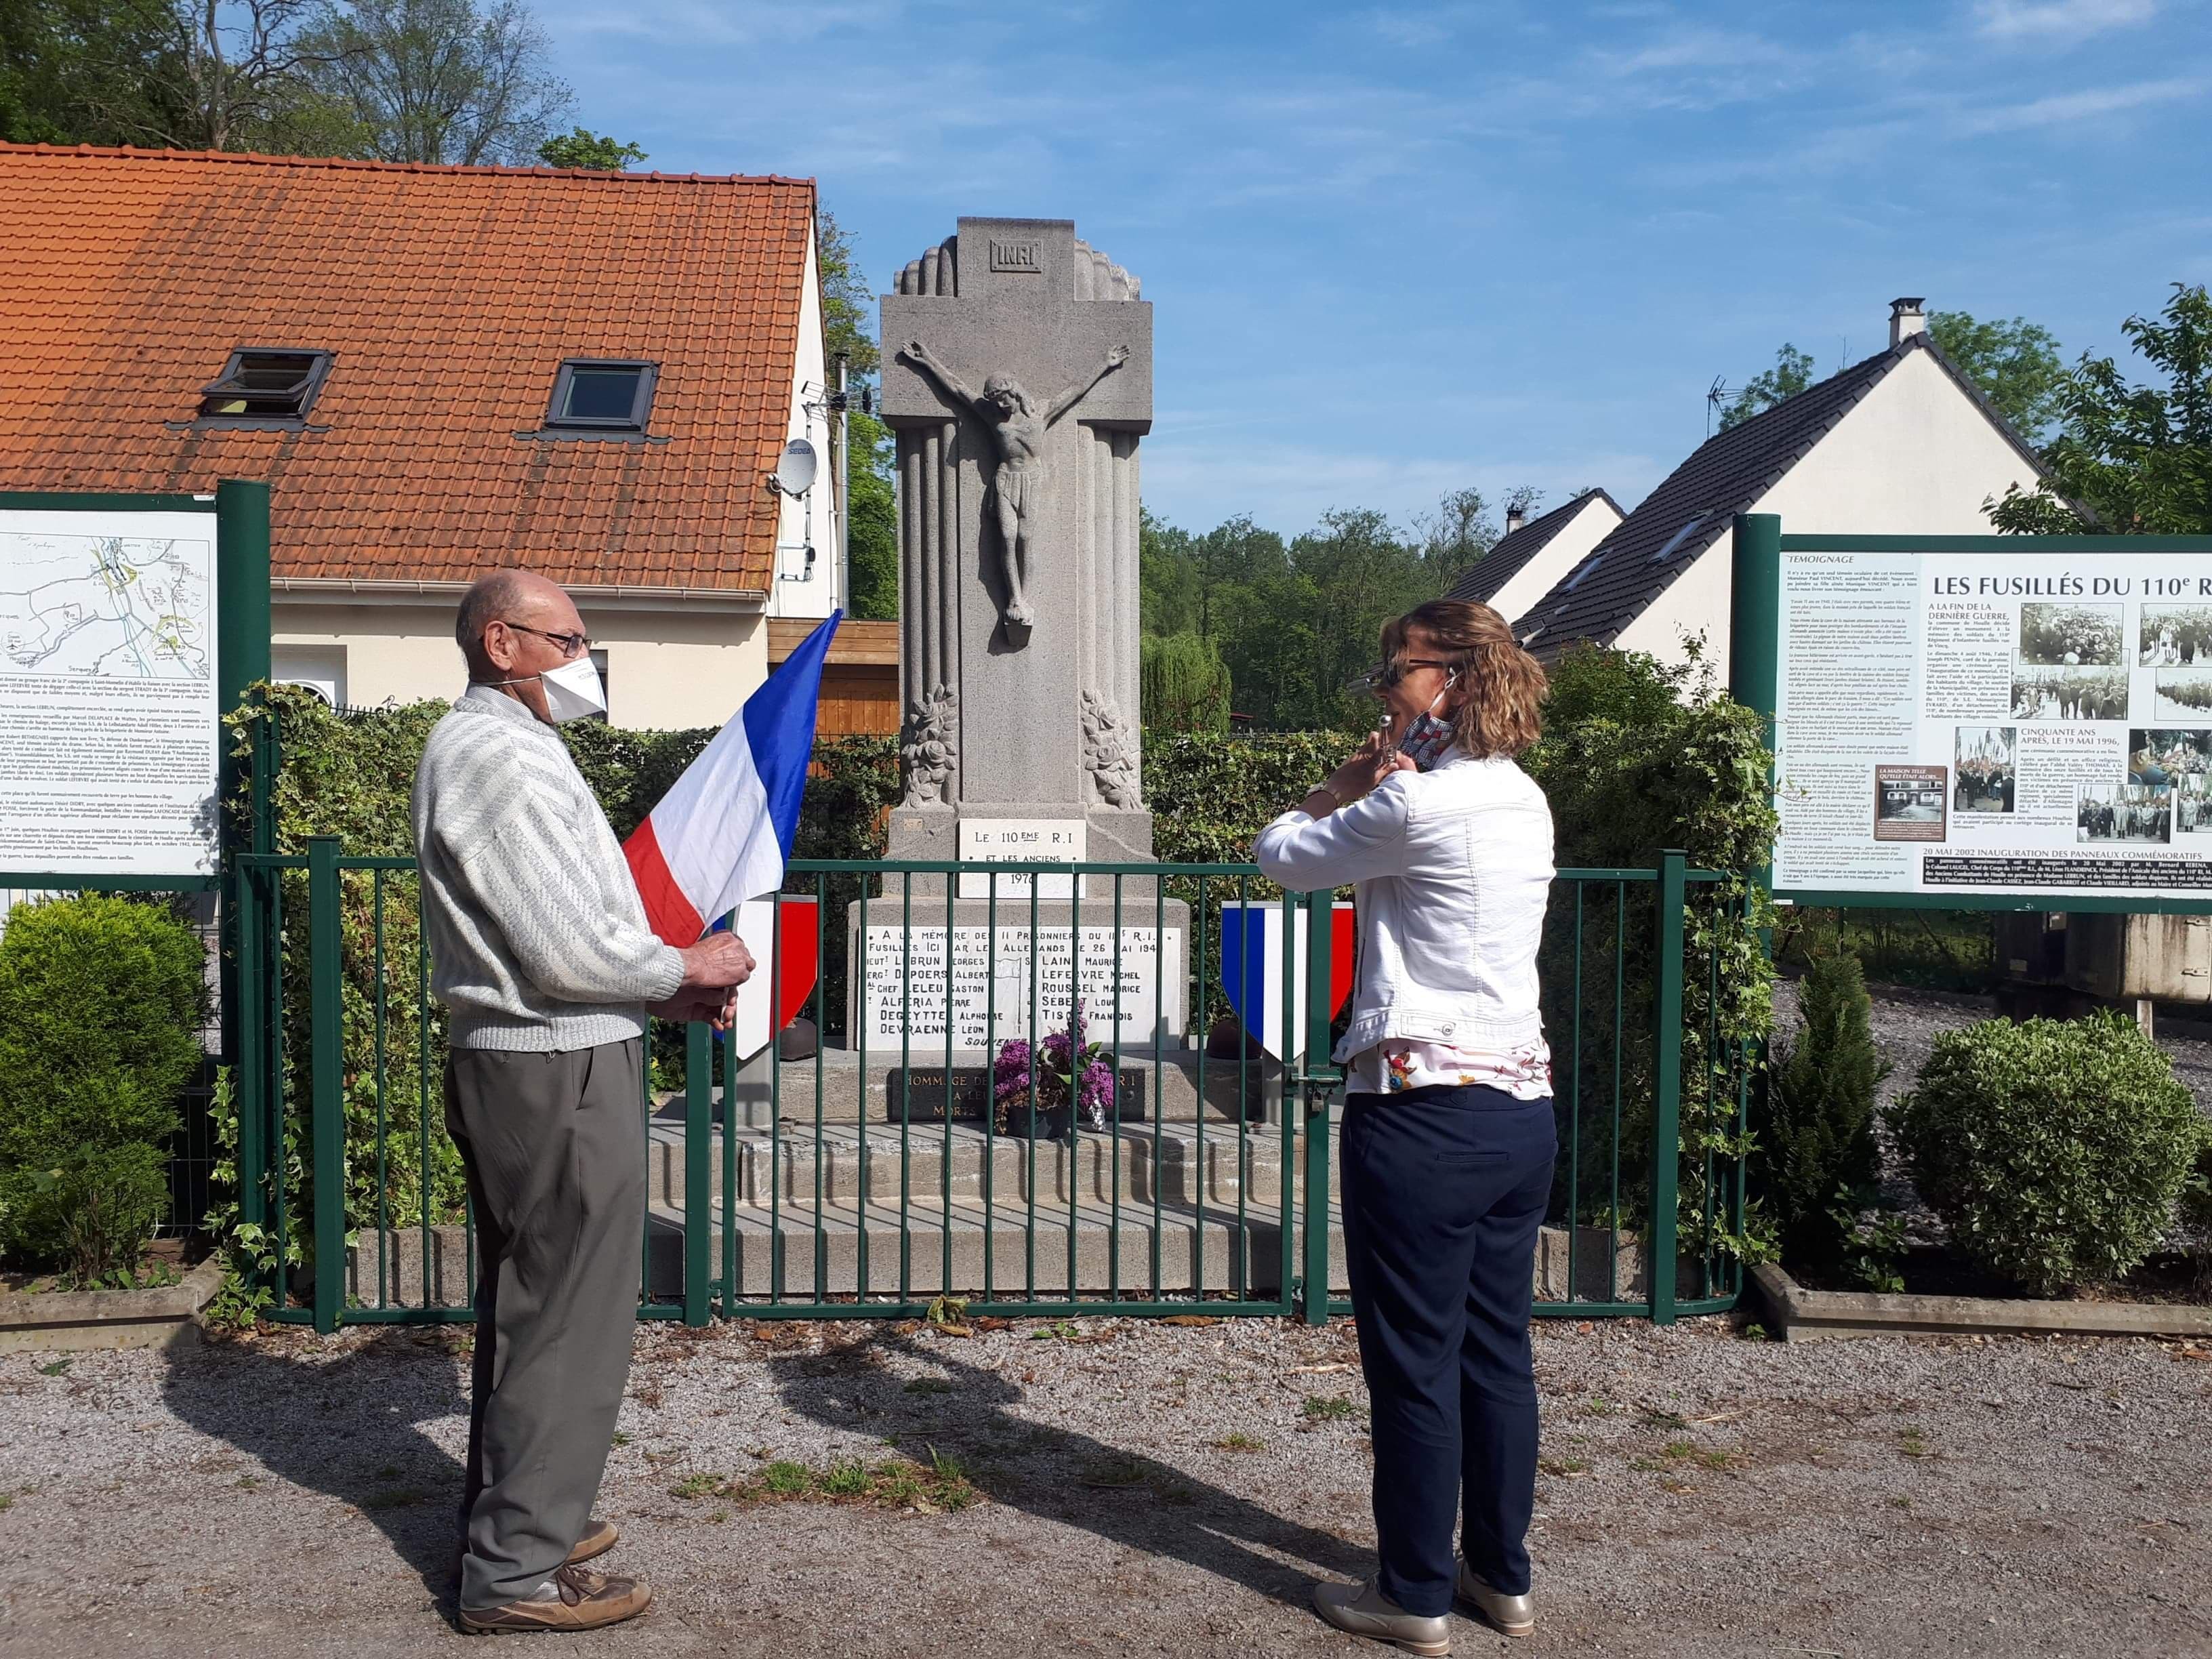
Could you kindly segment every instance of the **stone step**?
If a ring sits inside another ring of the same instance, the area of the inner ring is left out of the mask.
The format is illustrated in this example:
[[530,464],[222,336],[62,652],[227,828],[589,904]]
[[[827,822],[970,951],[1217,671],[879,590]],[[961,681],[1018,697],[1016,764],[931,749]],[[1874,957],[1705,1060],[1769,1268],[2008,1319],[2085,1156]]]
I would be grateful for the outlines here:
[[[933,1198],[917,1197],[908,1205],[824,1206],[818,1225],[811,1205],[779,1212],[744,1206],[734,1211],[739,1296],[793,1301],[856,1293],[865,1234],[870,1295],[895,1295],[903,1282],[908,1292],[934,1295],[945,1290],[946,1209]],[[1163,1204],[1159,1228],[1161,1293],[1273,1296],[1280,1279],[1281,1213],[1279,1206],[1190,1206]],[[1037,1206],[1032,1248],[1027,1203],[956,1203],[950,1208],[951,1293],[981,1296],[987,1255],[991,1263],[991,1292],[1000,1301],[1068,1294],[1069,1208]],[[357,1306],[410,1309],[467,1306],[471,1266],[465,1229],[457,1224],[431,1227],[427,1261],[420,1228],[385,1233],[384,1280],[380,1289],[377,1233],[364,1231],[347,1254],[349,1295]],[[1152,1290],[1152,1209],[1078,1200],[1073,1215],[1076,1291],[1103,1291],[1116,1287],[1126,1292]],[[1573,1230],[1575,1300],[1607,1300],[1607,1256],[1614,1266],[1613,1300],[1638,1301],[1649,1294],[1643,1248],[1635,1235],[1584,1226]],[[672,1302],[681,1297],[686,1218],[681,1210],[655,1204],[647,1220],[647,1260],[653,1298]],[[1534,1261],[1533,1291],[1540,1302],[1568,1300],[1568,1230],[1544,1227]],[[1329,1230],[1331,1291],[1348,1290],[1340,1213],[1332,1205]],[[720,1276],[725,1231],[718,1206],[709,1222],[710,1275]],[[1677,1268],[1681,1295],[1700,1294],[1698,1266],[1686,1260]],[[1293,1249],[1303,1248],[1303,1210],[1292,1208]]]
[[[994,1299],[1019,1300],[1068,1295],[1071,1236],[1076,1291],[1151,1291],[1156,1231],[1160,1259],[1158,1290],[1166,1297],[1216,1294],[1273,1296],[1280,1281],[1280,1209],[1248,1209],[1241,1221],[1233,1206],[1163,1206],[1157,1231],[1152,1207],[1081,1202],[1054,1211],[1040,1203],[1032,1218],[1026,1204],[941,1203],[917,1197],[906,1205],[825,1206],[817,1218],[811,1208],[770,1212],[747,1206],[734,1211],[738,1295],[792,1301],[860,1293],[864,1243],[869,1295],[984,1294],[987,1258]],[[648,1274],[657,1297],[681,1295],[684,1212],[656,1206]],[[719,1209],[710,1226],[711,1273],[723,1272],[724,1227]],[[1332,1218],[1333,1276],[1341,1278],[1341,1233]]]
[[[817,1058],[771,1063],[766,1053],[743,1065],[729,1085],[737,1121],[741,1127],[763,1127],[776,1119],[814,1121],[818,1072],[823,1119],[825,1122],[895,1121],[892,1075],[910,1068],[915,1078],[909,1121],[915,1127],[940,1117],[945,1088],[945,1055],[918,1046],[908,1053],[870,1048],[864,1073],[858,1049],[823,1048]],[[1196,1048],[1175,1048],[1158,1055],[1129,1049],[1121,1056],[1121,1069],[1150,1117],[1168,1122],[1260,1121],[1277,1117],[1281,1093],[1280,1070],[1271,1062],[1241,1066],[1234,1060],[1202,1057]],[[984,1068],[975,1057],[954,1055],[955,1091],[980,1090]],[[654,1098],[655,1119],[682,1118],[682,1094],[664,1092]],[[978,1123],[981,1119],[956,1115],[955,1122]],[[722,1117],[718,1083],[714,1115]]]
[[[913,1127],[905,1133],[907,1162],[902,1185],[899,1129],[825,1123],[818,1141],[811,1123],[786,1125],[779,1137],[764,1129],[738,1129],[734,1139],[735,1175],[732,1191],[738,1204],[766,1207],[775,1191],[786,1200],[813,1201],[818,1169],[823,1200],[832,1204],[869,1200],[896,1202],[900,1191],[943,1197],[948,1186],[955,1200],[1026,1200],[1034,1190],[1041,1203],[1078,1198],[1106,1202],[1118,1193],[1125,1201],[1211,1202],[1275,1202],[1282,1191],[1281,1131],[1267,1125],[1250,1126],[1241,1138],[1234,1126],[1200,1127],[1190,1124],[1122,1127],[1117,1135],[1085,1131],[1073,1149],[1066,1141],[999,1137],[965,1125]],[[648,1166],[652,1201],[681,1208],[684,1200],[686,1137],[682,1127],[659,1121],[650,1130]],[[708,1159],[712,1188],[719,1198],[724,1178],[724,1138],[718,1129],[709,1138]]]

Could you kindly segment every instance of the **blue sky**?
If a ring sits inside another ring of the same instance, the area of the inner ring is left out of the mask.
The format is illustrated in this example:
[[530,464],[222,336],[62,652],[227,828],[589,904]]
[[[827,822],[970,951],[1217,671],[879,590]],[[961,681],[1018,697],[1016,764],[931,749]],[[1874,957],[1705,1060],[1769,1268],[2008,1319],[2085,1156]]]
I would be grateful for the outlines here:
[[1294,532],[1332,507],[1377,507],[1407,523],[1449,488],[1534,485],[1551,501],[1595,483],[1632,505],[1705,435],[1705,391],[1717,375],[1739,385],[1790,339],[1830,370],[1883,346],[1891,297],[2045,323],[2072,355],[2121,350],[2120,319],[2162,305],[2170,282],[2212,279],[2212,5],[2206,0],[1849,0],[1849,3],[1558,3],[1519,0],[1390,6],[1058,0],[538,1],[585,124],[643,144],[658,170],[812,175],[877,288],[965,213],[1061,217],[1142,278],[1156,318],[1156,424],[1143,453],[1146,504],[1170,520],[1201,528],[1237,512]]

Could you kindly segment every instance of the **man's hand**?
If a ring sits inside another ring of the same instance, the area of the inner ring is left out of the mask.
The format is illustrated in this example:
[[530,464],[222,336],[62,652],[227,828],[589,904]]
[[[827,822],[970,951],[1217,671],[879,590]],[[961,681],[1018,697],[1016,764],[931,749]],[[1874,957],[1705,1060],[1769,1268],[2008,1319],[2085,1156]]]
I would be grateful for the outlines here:
[[682,992],[663,1002],[649,1005],[648,1012],[654,1018],[682,1023],[707,1021],[717,1030],[726,1030],[733,1021],[736,997],[734,989]]
[[1109,349],[1106,356],[1106,368],[1110,370],[1120,367],[1128,362],[1131,354],[1127,345],[1116,345]]
[[933,361],[930,352],[924,343],[917,339],[908,342],[902,349],[902,355],[919,365],[929,365]]
[[681,952],[684,969],[678,992],[725,990],[746,982],[757,964],[751,952],[733,933],[712,933]]

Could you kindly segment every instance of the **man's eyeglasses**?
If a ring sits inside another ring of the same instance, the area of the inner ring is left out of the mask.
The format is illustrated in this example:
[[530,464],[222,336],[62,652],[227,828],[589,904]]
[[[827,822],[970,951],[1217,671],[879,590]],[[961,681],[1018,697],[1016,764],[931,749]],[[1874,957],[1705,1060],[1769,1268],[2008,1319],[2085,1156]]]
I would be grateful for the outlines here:
[[1403,658],[1391,660],[1356,676],[1346,684],[1344,690],[1353,693],[1386,690],[1397,685],[1414,669],[1425,667],[1449,668],[1452,664],[1440,659]]
[[513,630],[535,635],[550,642],[562,651],[565,658],[574,659],[588,649],[592,642],[587,634],[550,631],[502,619],[503,625]]

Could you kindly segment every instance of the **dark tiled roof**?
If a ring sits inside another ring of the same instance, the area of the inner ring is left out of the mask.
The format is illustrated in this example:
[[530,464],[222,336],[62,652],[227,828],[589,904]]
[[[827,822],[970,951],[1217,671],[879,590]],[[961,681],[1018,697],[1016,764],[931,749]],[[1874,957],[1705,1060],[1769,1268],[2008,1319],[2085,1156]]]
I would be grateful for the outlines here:
[[[1733,514],[1747,510],[1823,438],[1911,350],[1928,349],[1960,386],[1974,390],[1947,364],[1923,332],[1875,355],[1706,441],[1655,489],[1589,556],[1524,615],[1521,633],[1534,655],[1548,659],[1577,640],[1607,645],[1729,528]],[[2030,453],[1984,400],[1984,411],[2032,459]]]
[[1578,511],[1594,497],[1604,500],[1619,514],[1619,507],[1603,489],[1589,489],[1528,522],[1496,543],[1480,560],[1454,583],[1445,597],[1487,603],[1573,520]]
[[[263,156],[0,145],[0,489],[210,490],[221,477],[261,478],[272,483],[273,566],[279,579],[454,580],[520,562],[564,583],[764,592],[771,584],[778,501],[763,485],[787,433],[815,189],[807,180],[394,165]],[[237,346],[328,349],[335,360],[304,432],[193,428],[198,398]],[[659,364],[647,441],[535,441],[562,358],[642,358]]]

